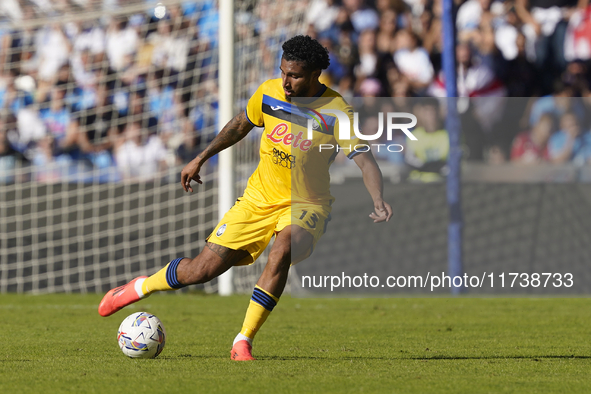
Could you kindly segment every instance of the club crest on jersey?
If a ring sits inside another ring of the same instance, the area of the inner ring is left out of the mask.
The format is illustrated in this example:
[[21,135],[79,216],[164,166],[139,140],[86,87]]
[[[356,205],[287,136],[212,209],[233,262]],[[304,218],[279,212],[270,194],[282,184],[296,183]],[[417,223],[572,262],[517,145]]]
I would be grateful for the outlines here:
[[319,131],[323,133],[328,133],[328,126],[326,121],[322,115],[318,112],[314,110],[307,108],[300,108],[301,111],[305,113],[308,117],[308,125],[314,130]]
[[217,231],[216,233],[216,237],[217,235],[218,237],[222,235],[225,231],[227,227],[227,224],[223,224]]
[[293,148],[297,148],[303,151],[308,151],[312,145],[312,141],[309,139],[304,139],[304,133],[300,132],[296,135],[288,132],[289,128],[286,123],[280,123],[274,127],[270,134],[268,134],[265,136],[273,142],[281,144],[288,146],[292,146]]

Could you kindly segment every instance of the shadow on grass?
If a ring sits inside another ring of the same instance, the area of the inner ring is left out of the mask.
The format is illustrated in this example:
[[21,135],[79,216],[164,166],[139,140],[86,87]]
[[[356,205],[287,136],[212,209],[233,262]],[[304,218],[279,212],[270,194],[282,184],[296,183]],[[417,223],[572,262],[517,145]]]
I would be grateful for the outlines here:
[[[314,360],[333,360],[337,361],[344,360],[373,360],[392,361],[396,360],[431,361],[460,360],[530,360],[535,361],[564,359],[591,359],[591,356],[583,355],[538,355],[534,356],[522,355],[517,355],[475,356],[464,356],[438,355],[427,357],[386,357],[364,356],[347,356],[343,355],[342,357],[302,356],[258,356],[257,361],[291,361]],[[197,359],[210,360],[214,359],[223,360],[229,360],[228,356],[219,354],[211,355],[198,354],[200,355],[183,354],[176,356],[161,356],[157,358],[160,360],[166,360],[177,361],[187,359]],[[30,360],[0,360],[1,361],[32,361]]]
[[546,359],[591,359],[591,356],[563,355],[549,355],[535,356],[521,355],[505,356],[501,355],[493,356],[455,356],[435,355],[437,356],[425,357],[417,357],[401,358],[399,359],[418,360],[486,360],[494,360],[517,359],[530,359],[534,361],[538,361]]
[[26,359],[0,359],[0,362],[31,362],[34,360]]
[[526,355],[504,356],[500,355],[496,356],[453,356],[437,355],[439,356],[425,357],[395,357],[353,356],[331,357],[303,356],[263,356],[258,359],[262,361],[267,360],[296,361],[299,360],[378,360],[389,361],[400,360],[427,361],[432,360],[434,361],[441,360],[508,360],[528,359],[535,361],[558,359],[591,359],[591,356],[563,355],[524,356]]
[[228,358],[229,360],[229,354],[228,356],[219,354],[215,353],[217,354],[208,355],[204,354],[193,355],[189,354],[184,354],[176,356],[162,356],[157,357],[157,359],[162,360],[173,360],[175,361],[189,359],[202,359],[206,360],[217,359],[223,359]]

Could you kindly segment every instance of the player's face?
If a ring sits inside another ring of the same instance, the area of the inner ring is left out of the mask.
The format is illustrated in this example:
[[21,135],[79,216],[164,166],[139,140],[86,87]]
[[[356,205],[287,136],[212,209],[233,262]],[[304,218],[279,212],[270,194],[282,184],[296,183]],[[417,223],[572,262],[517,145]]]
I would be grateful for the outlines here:
[[306,71],[302,62],[292,61],[288,61],[282,58],[280,69],[281,71],[282,85],[286,99],[289,100],[293,97],[310,97],[314,95],[312,91],[318,79],[319,73],[318,71]]

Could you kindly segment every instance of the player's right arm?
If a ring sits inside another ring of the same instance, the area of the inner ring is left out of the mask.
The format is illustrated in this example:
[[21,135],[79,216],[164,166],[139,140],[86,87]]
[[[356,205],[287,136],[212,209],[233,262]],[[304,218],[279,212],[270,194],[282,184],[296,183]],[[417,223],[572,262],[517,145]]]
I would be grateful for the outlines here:
[[225,126],[204,151],[184,167],[181,173],[181,182],[182,186],[185,191],[194,191],[190,185],[191,179],[201,184],[199,173],[201,166],[211,157],[242,140],[252,129],[254,126],[248,119],[244,111],[242,111],[229,122]]

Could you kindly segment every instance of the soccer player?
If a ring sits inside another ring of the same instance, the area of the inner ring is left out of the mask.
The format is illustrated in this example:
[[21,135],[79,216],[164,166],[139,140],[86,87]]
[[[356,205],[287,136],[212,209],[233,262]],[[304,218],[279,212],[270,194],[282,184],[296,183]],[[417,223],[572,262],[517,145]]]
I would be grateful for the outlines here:
[[[201,183],[199,171],[206,160],[244,138],[254,126],[264,127],[260,149],[260,163],[249,180],[244,194],[228,212],[206,240],[206,245],[196,258],[177,258],[150,277],[141,276],[122,286],[109,291],[99,305],[99,315],[107,316],[157,291],[171,290],[212,280],[233,266],[251,264],[260,256],[274,235],[275,239],[266,266],[254,289],[242,328],[234,340],[231,356],[231,360],[252,360],[252,341],[281,296],[287,280],[290,266],[308,257],[326,228],[333,199],[329,192],[329,167],[338,152],[337,146],[347,147],[348,156],[360,167],[366,187],[373,199],[374,210],[369,217],[376,222],[388,221],[392,215],[392,207],[382,199],[382,176],[371,152],[356,152],[350,148],[361,142],[355,137],[345,141],[339,140],[338,118],[320,114],[318,104],[311,112],[292,103],[295,98],[319,98],[325,107],[353,113],[339,94],[319,82],[321,71],[329,66],[328,51],[315,40],[307,36],[296,36],[284,43],[280,69],[282,78],[265,81],[250,99],[245,110],[234,117],[220,132],[205,150],[183,168],[180,182],[185,191],[192,191],[191,180]],[[312,139],[307,139],[306,127],[308,119],[315,118],[306,114],[316,114]],[[326,149],[318,149],[321,143]]]

